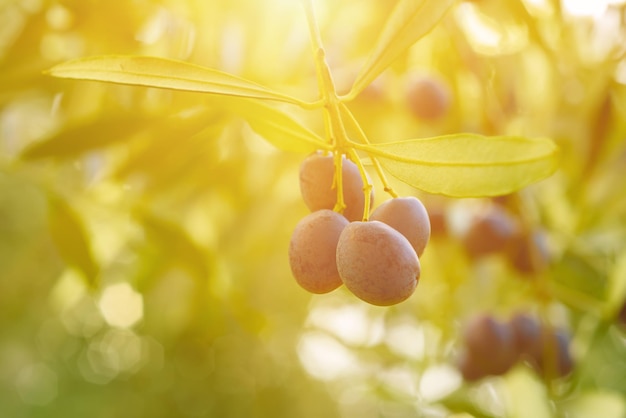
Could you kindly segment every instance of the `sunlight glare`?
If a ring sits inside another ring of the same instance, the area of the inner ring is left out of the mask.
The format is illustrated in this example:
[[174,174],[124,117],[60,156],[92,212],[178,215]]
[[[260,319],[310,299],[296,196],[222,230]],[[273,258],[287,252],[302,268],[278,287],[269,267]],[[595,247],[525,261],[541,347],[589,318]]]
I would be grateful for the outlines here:
[[513,24],[515,22],[498,21],[483,13],[474,4],[462,3],[456,10],[456,20],[458,24],[463,30],[467,37],[468,41],[475,50],[480,53],[486,55],[512,54],[518,51],[526,45],[528,41],[528,34],[525,26]]
[[598,17],[603,15],[606,11],[608,7],[608,3],[607,0],[562,0],[562,6],[565,11],[572,16],[577,17]]

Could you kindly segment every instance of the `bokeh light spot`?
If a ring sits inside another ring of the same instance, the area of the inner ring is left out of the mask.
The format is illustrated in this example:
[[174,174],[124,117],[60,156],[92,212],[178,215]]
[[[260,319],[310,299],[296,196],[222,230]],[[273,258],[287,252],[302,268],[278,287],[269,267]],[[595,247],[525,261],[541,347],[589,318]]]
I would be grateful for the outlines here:
[[105,289],[99,302],[99,308],[104,318],[109,325],[124,328],[130,328],[143,318],[143,296],[137,292],[127,283],[119,283],[110,286]]
[[356,371],[358,367],[356,358],[345,346],[333,338],[321,332],[310,332],[303,335],[298,346],[298,354],[304,367],[309,374],[321,380],[331,380],[351,374]]

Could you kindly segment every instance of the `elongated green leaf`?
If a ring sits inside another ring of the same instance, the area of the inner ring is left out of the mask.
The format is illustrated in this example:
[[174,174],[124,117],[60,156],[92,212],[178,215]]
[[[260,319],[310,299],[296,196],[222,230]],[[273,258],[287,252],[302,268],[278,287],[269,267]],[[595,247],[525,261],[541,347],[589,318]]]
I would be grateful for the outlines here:
[[358,147],[379,158],[382,165],[389,173],[412,186],[427,192],[457,197],[469,197],[492,196],[510,193],[549,176],[556,170],[558,163],[558,148],[550,139],[532,139],[508,136],[488,137],[472,134],[455,134],[446,136],[368,145]]
[[171,264],[178,264],[187,269],[189,273],[201,280],[206,280],[209,276],[209,268],[208,263],[211,258],[210,252],[202,247],[194,241],[179,223],[164,219],[148,211],[138,207],[135,211],[135,215],[143,226],[151,242],[156,245],[162,254],[168,254],[168,258],[167,262]]
[[433,29],[456,0],[399,0],[391,14],[366,63],[358,75],[348,96],[350,99],[355,97],[407,49]]
[[626,250],[619,255],[611,272],[609,273],[606,293],[607,297],[606,305],[605,309],[606,313],[609,318],[613,317],[618,314],[626,301]]
[[113,175],[118,179],[122,179],[134,173],[144,173],[151,178],[163,176],[174,175],[179,178],[183,175],[176,167],[185,166],[189,168],[191,159],[200,157],[207,152],[206,148],[212,146],[209,142],[214,142],[222,131],[229,119],[224,113],[211,107],[188,109],[178,114],[168,117],[161,123],[157,123],[150,127],[140,144],[131,151],[125,161],[118,166]]
[[254,100],[220,98],[218,102],[221,105],[246,120],[253,130],[279,149],[286,151],[297,152],[309,152],[320,149],[329,149],[329,145],[319,136],[304,126],[282,110]]
[[67,202],[57,196],[49,195],[49,227],[51,236],[60,255],[68,265],[73,266],[81,272],[90,286],[95,287],[97,283],[97,279],[99,268],[95,259],[91,251],[90,239],[77,213],[69,206]]
[[55,77],[97,81],[196,92],[263,99],[299,104],[299,100],[278,92],[273,91],[254,82],[217,70],[181,61],[147,56],[96,56],[72,60],[50,68],[47,73]]
[[34,143],[26,148],[19,156],[24,160],[33,160],[45,158],[72,158],[93,150],[103,148],[118,143],[126,142],[136,134],[142,132],[178,141],[190,136],[215,123],[217,113],[215,109],[203,108],[191,108],[170,116],[154,115],[149,116],[140,114],[115,113],[96,119],[90,119],[77,122],[42,140]]
[[106,116],[101,119],[82,121],[29,146],[19,156],[24,160],[34,160],[44,158],[70,158],[95,149],[101,148],[114,143],[124,141],[134,134],[145,128],[147,122],[156,121],[142,116],[131,116],[127,114],[115,114]]

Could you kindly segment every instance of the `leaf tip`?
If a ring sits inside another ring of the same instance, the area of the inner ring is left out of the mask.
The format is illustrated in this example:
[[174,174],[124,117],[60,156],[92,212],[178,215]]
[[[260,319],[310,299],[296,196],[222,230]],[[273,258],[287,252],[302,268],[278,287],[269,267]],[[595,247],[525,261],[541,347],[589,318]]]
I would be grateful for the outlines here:
[[42,70],[41,73],[44,75],[54,77],[60,77],[59,74],[59,68],[60,68],[66,63],[59,63],[57,64],[52,66],[48,68]]

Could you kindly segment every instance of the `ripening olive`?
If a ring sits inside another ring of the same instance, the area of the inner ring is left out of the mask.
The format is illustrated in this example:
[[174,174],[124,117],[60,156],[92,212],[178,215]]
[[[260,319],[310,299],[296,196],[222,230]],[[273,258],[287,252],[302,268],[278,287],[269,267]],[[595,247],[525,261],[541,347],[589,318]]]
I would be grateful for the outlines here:
[[513,333],[516,348],[519,354],[527,354],[540,338],[542,331],[542,326],[538,319],[524,313],[517,313],[509,319],[509,325]]
[[501,251],[505,251],[513,245],[520,234],[520,228],[516,219],[500,206],[494,205],[488,208],[476,216],[472,221],[468,229],[465,233],[462,238],[463,245],[470,256],[474,258],[478,258]]
[[523,274],[535,274],[544,270],[548,267],[550,260],[550,254],[548,246],[546,233],[542,230],[538,229],[521,235],[509,246],[507,253],[510,264],[514,269]]
[[415,117],[425,120],[435,120],[440,118],[447,114],[451,106],[452,99],[450,90],[443,80],[433,76],[415,76],[408,80],[407,86],[406,97],[408,108]]
[[463,335],[466,349],[469,357],[475,362],[477,367],[486,375],[498,375],[506,373],[512,366],[517,361],[518,353],[515,346],[515,341],[511,329],[505,324],[499,322],[492,317],[487,315],[479,315],[471,319],[466,325]]
[[[326,155],[318,152],[310,155],[301,163],[299,177],[301,194],[305,204],[312,212],[322,209],[334,209],[337,199],[337,190],[334,186],[335,172],[334,158],[332,154]],[[364,184],[357,165],[348,159],[342,158],[342,174],[343,196],[346,206],[342,214],[350,221],[361,220],[363,216],[365,199],[363,190]],[[370,195],[370,206],[373,202],[373,191]]]
[[467,350],[463,350],[457,359],[456,365],[462,376],[465,381],[473,382],[481,379],[487,376],[482,367],[473,357]]
[[532,365],[540,375],[551,378],[558,377],[564,377],[573,371],[574,363],[569,347],[570,336],[563,330],[559,329],[555,329],[549,326],[544,326],[539,336],[534,343],[529,349],[528,353],[530,356]]
[[427,210],[419,199],[411,196],[412,197],[399,197],[388,200],[376,208],[372,213],[370,219],[380,221],[392,227],[406,237],[416,252],[419,258],[423,253],[425,248],[429,240],[431,229],[429,217]]
[[420,274],[420,264],[417,255],[408,240],[400,233],[384,223],[377,221],[362,222],[358,221],[349,224],[342,232],[338,242],[336,257],[339,274],[347,288],[362,300],[374,305],[385,306],[396,304],[406,299],[414,293]]
[[327,293],[339,287],[342,283],[336,264],[336,250],[340,234],[348,224],[348,220],[341,215],[331,210],[323,209],[312,213],[304,217],[296,226],[291,238],[288,251],[290,265],[293,275],[300,286],[310,292],[318,294]]
[[430,206],[429,205],[428,214],[430,222],[431,237],[442,237],[446,236],[449,232],[446,209],[440,205]]

